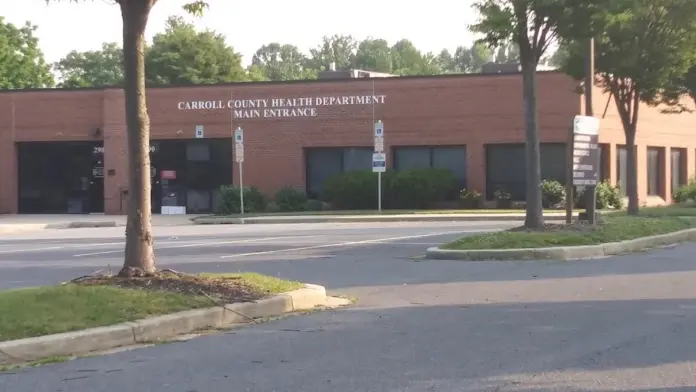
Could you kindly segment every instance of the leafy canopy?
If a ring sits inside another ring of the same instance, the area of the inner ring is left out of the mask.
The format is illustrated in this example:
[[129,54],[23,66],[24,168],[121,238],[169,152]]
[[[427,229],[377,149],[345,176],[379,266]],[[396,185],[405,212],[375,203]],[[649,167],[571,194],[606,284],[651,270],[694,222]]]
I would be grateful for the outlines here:
[[512,42],[517,45],[521,62],[526,63],[538,64],[549,47],[558,37],[571,35],[575,37],[588,35],[592,25],[592,18],[602,0],[479,0],[472,6],[479,14],[478,22],[470,26],[470,30],[483,36],[478,42],[484,42],[493,47],[500,47]]
[[38,40],[34,35],[37,27],[27,23],[21,27],[5,22],[4,18],[0,17],[0,89],[7,89],[38,88],[52,87],[54,82],[50,67],[45,61],[43,54],[38,45]]
[[[597,74],[596,83],[607,92],[612,93],[617,102],[619,113],[623,116],[632,115],[621,119],[627,124],[635,124],[637,120],[637,104],[641,101],[651,105],[665,104],[669,106],[678,106],[680,96],[688,91],[677,86],[682,81],[681,87],[696,80],[695,75],[687,73],[696,63],[696,0],[612,0],[595,18],[598,33],[595,43],[595,69]],[[562,69],[578,80],[584,76],[582,44],[576,40],[568,39],[563,43],[567,52]]]
[[246,71],[242,65],[242,56],[226,43],[224,36],[211,30],[197,31],[194,25],[186,22],[181,17],[169,17],[165,32],[157,34],[153,37],[153,44],[147,49],[146,64],[146,78],[148,83],[152,85],[197,84],[209,84],[242,81],[247,79]]

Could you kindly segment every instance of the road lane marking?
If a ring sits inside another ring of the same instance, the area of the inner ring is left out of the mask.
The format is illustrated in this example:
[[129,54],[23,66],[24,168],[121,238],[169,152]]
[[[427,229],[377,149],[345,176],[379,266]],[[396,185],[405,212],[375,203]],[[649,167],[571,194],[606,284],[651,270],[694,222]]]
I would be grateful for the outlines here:
[[[215,246],[231,244],[251,243],[255,242],[268,241],[282,239],[289,239],[305,237],[311,237],[309,236],[284,236],[282,237],[269,237],[241,240],[231,241],[209,242],[205,242],[189,244],[164,247],[156,247],[154,251],[169,249],[173,249],[193,247]],[[89,256],[121,253],[125,250],[121,249],[119,250],[111,251],[93,252],[73,255],[73,257],[84,257]]]
[[108,243],[86,244],[80,244],[57,246],[37,248],[29,248],[6,250],[0,250],[0,254],[9,254],[27,252],[36,252],[53,250],[72,249],[77,248],[94,247],[101,246],[122,245],[124,242],[116,242],[112,243]]
[[[387,238],[366,240],[345,242],[293,248],[263,251],[226,255],[220,256],[221,259],[261,255],[274,254],[288,252],[309,250],[329,248],[348,246],[379,243],[403,240],[429,237],[453,234],[458,234],[470,232],[484,232],[485,230],[467,230],[463,231],[451,231],[408,236],[392,237]],[[488,230],[491,231],[500,231],[498,230]]]

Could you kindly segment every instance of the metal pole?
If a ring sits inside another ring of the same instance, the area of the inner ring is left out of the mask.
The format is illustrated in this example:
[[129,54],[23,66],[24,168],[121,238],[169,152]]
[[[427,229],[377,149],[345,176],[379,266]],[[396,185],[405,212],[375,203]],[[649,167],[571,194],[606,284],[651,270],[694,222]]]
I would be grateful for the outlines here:
[[238,164],[239,170],[240,191],[240,212],[243,217],[244,214],[244,197],[243,190],[244,192],[243,177],[243,162],[239,162]]
[[[377,193],[378,201],[378,212],[382,213],[382,179],[381,172],[378,172],[378,195]],[[373,79],[372,84],[372,93],[373,99],[372,97],[373,102],[372,107],[372,126],[373,136],[374,138],[375,120],[375,104],[374,100],[375,92],[375,82]]]
[[[589,38],[587,43],[586,64],[585,87],[585,116],[594,116],[593,107],[592,108],[593,98],[592,90],[594,85],[595,65],[595,59],[594,38]],[[586,188],[586,192],[589,192],[589,196],[586,200],[586,216],[587,214],[589,224],[596,224],[596,185],[591,185]],[[595,162],[595,166],[599,171],[599,162]]]
[[566,220],[567,225],[572,223],[573,209],[574,194],[573,175],[573,152],[574,134],[573,127],[571,126],[568,134],[567,151],[567,159],[566,164],[567,168],[566,173],[566,200],[565,204]]

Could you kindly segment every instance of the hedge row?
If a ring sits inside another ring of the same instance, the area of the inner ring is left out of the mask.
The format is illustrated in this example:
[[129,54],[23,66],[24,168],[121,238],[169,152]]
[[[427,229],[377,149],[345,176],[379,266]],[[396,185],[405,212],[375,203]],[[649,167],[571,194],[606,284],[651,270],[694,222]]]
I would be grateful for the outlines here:
[[[457,179],[449,170],[433,169],[416,169],[404,171],[393,171],[389,170],[382,174],[382,207],[386,209],[424,209],[429,207],[434,203],[446,200],[456,200],[457,188]],[[377,176],[371,171],[352,171],[333,176],[327,179],[322,192],[321,199],[331,204],[334,209],[352,210],[375,209],[378,205],[378,183]]]
[[[304,192],[292,187],[285,187],[281,189],[276,193],[271,201],[266,200],[263,194],[255,187],[245,187],[243,191],[244,205],[244,213],[274,212],[288,212],[311,211],[321,210],[323,206],[322,202],[315,200],[308,200]],[[240,188],[233,186],[221,186],[221,202],[219,207],[217,213],[224,215],[228,215],[239,214],[241,208],[240,195]]]
[[[304,192],[292,187],[285,187],[279,190],[269,202],[256,187],[244,187],[244,209],[246,213],[315,211],[323,209],[323,202],[330,203],[333,209],[342,210],[364,210],[377,208],[378,186],[377,176],[371,171],[351,171],[332,176],[325,181],[320,200],[308,200]],[[427,209],[440,202],[459,200],[461,208],[483,208],[483,195],[477,191],[459,190],[456,177],[449,170],[437,169],[417,169],[405,171],[386,171],[382,176],[382,208],[387,209]],[[544,180],[541,185],[543,207],[548,208],[561,207],[565,201],[565,186],[556,181]],[[622,207],[622,198],[618,189],[607,182],[602,182],[597,187],[597,209],[613,208],[618,209]],[[232,186],[222,186],[221,191],[221,202],[218,213],[228,215],[240,213],[240,188]],[[688,185],[675,192],[675,200],[696,200],[696,180],[692,180]],[[509,193],[501,187],[495,191],[496,200],[509,202]],[[583,193],[576,196],[574,203],[577,208],[585,208],[587,196]]]

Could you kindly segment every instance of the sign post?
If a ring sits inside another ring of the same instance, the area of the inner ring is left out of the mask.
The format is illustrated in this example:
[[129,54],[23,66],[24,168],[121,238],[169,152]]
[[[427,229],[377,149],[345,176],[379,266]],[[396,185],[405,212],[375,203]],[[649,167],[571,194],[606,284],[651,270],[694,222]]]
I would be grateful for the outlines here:
[[374,124],[374,149],[372,161],[372,166],[373,172],[376,172],[378,177],[378,192],[377,196],[378,200],[378,211],[382,212],[382,181],[381,174],[386,171],[386,155],[384,152],[384,127],[382,121],[380,120]]
[[[572,141],[572,153],[570,167],[570,171],[572,174],[572,185],[586,187],[590,192],[594,192],[599,179],[600,152],[598,142],[600,124],[599,119],[591,116],[581,116],[579,115],[574,118],[573,124]],[[590,214],[587,219],[591,224],[595,223],[595,215],[593,206],[587,205],[586,209]],[[590,195],[586,203],[596,203],[595,195]],[[572,199],[567,201],[572,203]]]
[[243,129],[239,127],[234,131],[235,155],[235,159],[238,164],[239,170],[239,176],[240,198],[240,211],[241,215],[244,215],[244,192],[243,173],[244,151]]

